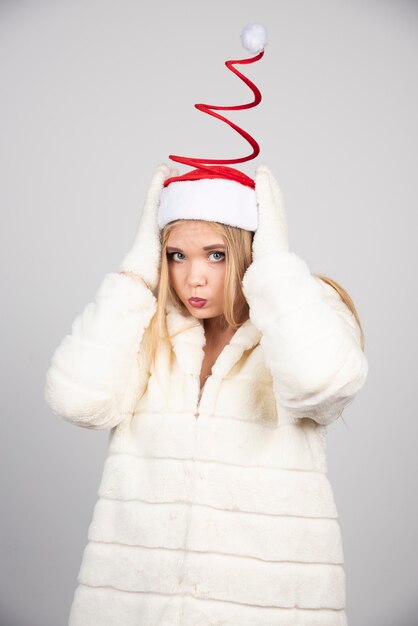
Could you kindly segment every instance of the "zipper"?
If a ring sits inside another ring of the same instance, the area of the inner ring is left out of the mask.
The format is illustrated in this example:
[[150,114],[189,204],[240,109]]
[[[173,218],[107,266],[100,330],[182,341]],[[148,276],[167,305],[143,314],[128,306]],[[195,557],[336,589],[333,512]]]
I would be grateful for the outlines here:
[[197,419],[199,415],[199,409],[202,395],[207,381],[211,376],[210,374],[206,379],[201,389],[200,388],[200,376],[197,377],[197,382],[199,391],[197,400],[194,413],[195,418]]

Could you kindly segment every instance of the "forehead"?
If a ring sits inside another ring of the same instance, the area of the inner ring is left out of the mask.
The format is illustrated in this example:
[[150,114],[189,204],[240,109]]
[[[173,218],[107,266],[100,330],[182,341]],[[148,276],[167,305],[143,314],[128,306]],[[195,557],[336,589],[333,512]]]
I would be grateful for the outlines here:
[[174,226],[170,233],[167,241],[167,245],[174,245],[183,242],[193,243],[205,241],[209,238],[211,239],[211,244],[217,242],[222,243],[223,239],[216,231],[213,227],[210,222],[201,220],[183,220]]

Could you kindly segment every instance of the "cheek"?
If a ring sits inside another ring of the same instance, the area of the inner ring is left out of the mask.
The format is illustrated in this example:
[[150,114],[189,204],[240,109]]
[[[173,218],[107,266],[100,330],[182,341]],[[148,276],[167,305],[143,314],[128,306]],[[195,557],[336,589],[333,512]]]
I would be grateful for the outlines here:
[[217,271],[216,280],[217,286],[219,291],[223,290],[226,277],[226,270],[224,265],[222,268],[221,267],[218,273]]
[[180,282],[180,274],[179,267],[173,263],[172,263],[168,265],[168,273],[169,279],[171,284],[175,286],[176,285]]
[[170,282],[173,283],[175,282],[175,271],[173,271],[172,266],[173,265],[168,265],[168,274]]

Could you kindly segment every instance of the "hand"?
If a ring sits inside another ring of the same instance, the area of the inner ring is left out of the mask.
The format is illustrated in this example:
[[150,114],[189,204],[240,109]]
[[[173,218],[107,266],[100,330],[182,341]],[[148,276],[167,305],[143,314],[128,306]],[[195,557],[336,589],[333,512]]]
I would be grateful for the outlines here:
[[155,289],[158,283],[161,260],[161,252],[160,229],[158,225],[158,212],[160,201],[160,197],[163,187],[164,182],[168,177],[178,176],[178,170],[162,163],[157,168],[153,176],[147,195],[132,249],[126,254],[119,268],[119,272],[132,272],[142,277],[146,284],[148,284],[151,290]]
[[253,251],[253,261],[257,259],[275,252],[289,250],[287,217],[285,213],[281,191],[277,182],[268,168],[264,165],[260,165],[256,168],[255,183],[255,189],[258,206],[258,225],[254,235],[252,247]]

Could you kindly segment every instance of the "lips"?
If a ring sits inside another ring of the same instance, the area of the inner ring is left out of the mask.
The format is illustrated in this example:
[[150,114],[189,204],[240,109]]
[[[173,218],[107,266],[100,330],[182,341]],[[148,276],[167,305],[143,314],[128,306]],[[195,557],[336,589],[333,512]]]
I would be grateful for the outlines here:
[[201,308],[201,307],[206,306],[205,305],[207,301],[208,300],[204,299],[193,297],[195,298],[189,298],[189,300],[188,301],[191,306]]

